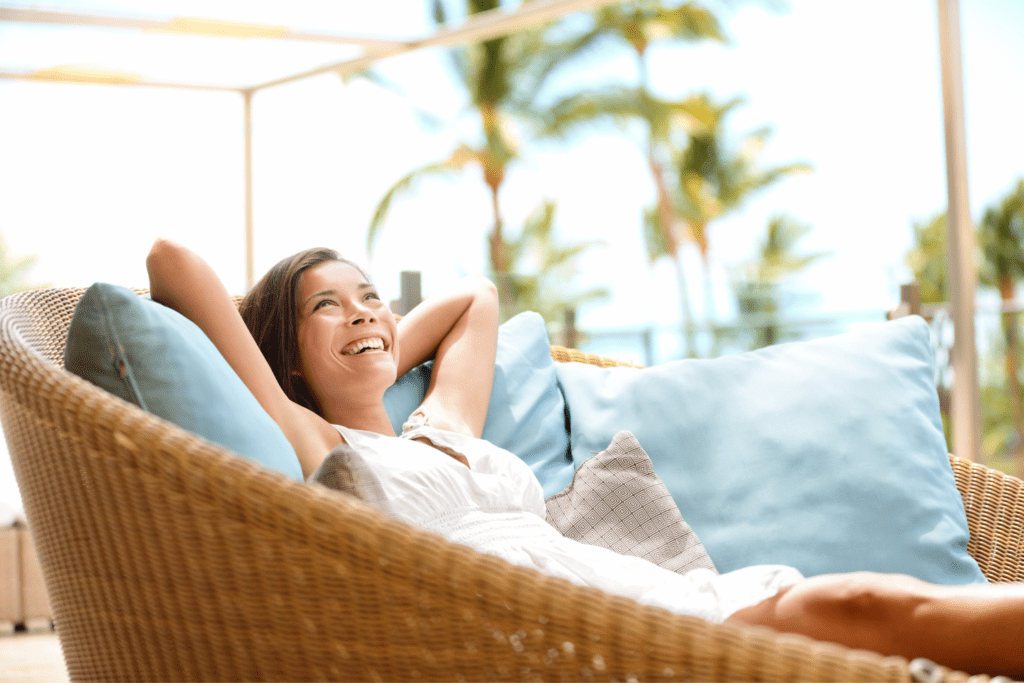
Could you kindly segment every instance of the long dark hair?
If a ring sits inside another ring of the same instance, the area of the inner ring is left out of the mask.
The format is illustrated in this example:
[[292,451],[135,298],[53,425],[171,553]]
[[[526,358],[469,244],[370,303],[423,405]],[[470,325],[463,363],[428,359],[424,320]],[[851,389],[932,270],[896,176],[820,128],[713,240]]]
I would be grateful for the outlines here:
[[298,351],[298,288],[301,277],[306,271],[323,263],[334,261],[345,263],[356,268],[370,281],[364,270],[358,265],[340,256],[335,250],[326,248],[312,248],[283,259],[270,269],[244,297],[239,308],[242,318],[274,373],[285,394],[293,401],[323,416],[319,402],[302,375]]

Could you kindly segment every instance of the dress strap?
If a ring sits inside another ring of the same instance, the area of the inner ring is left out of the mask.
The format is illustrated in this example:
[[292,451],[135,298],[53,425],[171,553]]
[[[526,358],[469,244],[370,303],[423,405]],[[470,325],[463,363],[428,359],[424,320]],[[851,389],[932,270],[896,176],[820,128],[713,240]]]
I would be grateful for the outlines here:
[[468,437],[445,430],[436,429],[429,424],[429,420],[424,411],[420,409],[413,413],[403,425],[401,438],[419,441],[440,451],[469,467],[469,460],[460,444]]

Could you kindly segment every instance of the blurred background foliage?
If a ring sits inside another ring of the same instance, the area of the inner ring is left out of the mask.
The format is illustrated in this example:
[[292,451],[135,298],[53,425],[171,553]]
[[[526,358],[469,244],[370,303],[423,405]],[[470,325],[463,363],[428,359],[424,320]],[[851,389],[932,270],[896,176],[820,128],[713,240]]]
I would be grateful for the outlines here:
[[38,287],[47,286],[40,283],[32,283],[29,273],[36,261],[36,256],[14,257],[9,251],[5,240],[0,234],[0,298],[16,292]]
[[[642,148],[655,192],[653,205],[642,207],[642,240],[650,262],[670,260],[676,275],[683,357],[707,357],[802,338],[809,330],[794,324],[789,314],[809,294],[796,287],[801,271],[830,254],[802,250],[799,243],[816,228],[790,215],[775,215],[767,223],[751,260],[732,270],[730,287],[736,311],[736,322],[719,321],[711,275],[716,222],[792,175],[813,172],[804,160],[769,166],[759,160],[773,130],[770,124],[743,133],[730,125],[730,114],[745,103],[741,95],[719,100],[707,92],[694,92],[677,99],[662,99],[652,86],[648,61],[652,47],[661,44],[729,43],[727,11],[738,3],[671,2],[655,0],[632,0],[594,11],[584,20],[565,21],[450,51],[451,63],[477,122],[477,129],[446,156],[398,179],[380,201],[368,231],[368,250],[376,243],[390,208],[423,176],[477,171],[490,198],[492,217],[485,241],[491,277],[498,283],[504,319],[526,309],[541,312],[553,333],[561,332],[566,312],[604,299],[607,289],[574,287],[578,256],[601,244],[594,241],[562,243],[556,224],[557,198],[539,197],[536,210],[520,225],[508,225],[502,213],[501,189],[524,144],[543,141],[556,142],[600,128],[615,127]],[[981,360],[985,457],[1010,471],[1024,472],[1024,410],[1022,406],[1020,325],[1016,289],[1024,275],[1024,179],[996,206],[986,207],[978,224],[980,295],[997,291],[1001,304],[996,327],[979,322]],[[941,310],[947,299],[945,265],[945,213],[909,226],[915,239],[905,261],[921,287],[922,301],[930,306],[937,356],[936,376],[944,418],[948,413],[951,376],[945,363],[951,334]],[[635,63],[635,80],[593,86],[564,75],[625,54]],[[435,20],[440,23],[499,7],[500,0],[430,0]],[[697,248],[702,272],[689,272],[682,252]],[[703,291],[704,321],[694,321],[692,291]],[[761,2],[770,9],[783,9],[781,3]],[[585,329],[572,338],[586,340]]]
[[[998,468],[1019,475],[1024,473],[1024,397],[1021,378],[1020,303],[1015,297],[1024,275],[1024,179],[1018,179],[1015,185],[999,200],[984,208],[980,220],[976,220],[977,250],[976,258],[979,275],[979,297],[995,298],[998,303],[993,312],[979,319],[979,377],[982,407],[982,453],[985,461]],[[947,219],[944,212],[913,226],[914,243],[906,258],[907,265],[920,285],[921,299],[926,317],[941,324],[948,295],[945,249]],[[937,373],[941,407],[948,426],[949,394],[952,378],[940,362]]]
[[[561,22],[449,51],[452,67],[478,123],[477,132],[456,145],[446,157],[415,169],[397,180],[379,201],[367,232],[367,248],[371,254],[392,205],[426,176],[461,174],[471,168],[478,172],[491,201],[492,224],[485,238],[490,275],[498,285],[504,319],[524,310],[538,310],[554,328],[565,319],[565,311],[606,298],[607,291],[599,287],[581,291],[573,287],[577,256],[599,242],[560,243],[554,226],[555,200],[544,197],[523,225],[508,226],[502,213],[501,192],[511,166],[519,160],[523,140],[557,140],[608,122],[625,130],[639,128],[657,198],[655,205],[643,208],[643,238],[650,261],[669,258],[675,267],[686,356],[699,356],[688,283],[692,275],[684,272],[683,247],[694,243],[700,250],[706,327],[713,330],[710,347],[703,355],[718,355],[723,337],[717,326],[710,264],[712,227],[718,219],[742,207],[751,196],[793,174],[811,171],[806,162],[766,167],[757,160],[772,131],[769,125],[737,137],[726,125],[729,113],[744,102],[740,96],[721,103],[707,93],[695,93],[678,100],[663,100],[653,93],[647,61],[651,47],[658,43],[728,42],[720,15],[698,2],[672,3],[636,0],[597,10],[585,21]],[[637,64],[638,82],[571,88],[561,76],[593,59],[628,53]],[[439,23],[497,8],[500,0],[432,0],[433,17]],[[761,311],[769,326],[784,313],[783,298],[775,296],[776,305]],[[545,283],[546,296],[536,294],[539,282]],[[803,267],[793,260],[790,274]],[[782,287],[781,275],[771,285]]]

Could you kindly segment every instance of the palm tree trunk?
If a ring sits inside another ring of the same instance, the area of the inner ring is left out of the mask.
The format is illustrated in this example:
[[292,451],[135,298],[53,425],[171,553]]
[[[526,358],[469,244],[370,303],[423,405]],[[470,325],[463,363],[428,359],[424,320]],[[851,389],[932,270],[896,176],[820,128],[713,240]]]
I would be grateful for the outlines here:
[[714,300],[711,266],[708,253],[706,251],[701,254],[701,258],[703,274],[703,284],[705,304],[705,315],[706,325],[711,341],[708,357],[718,357],[720,349],[720,341],[718,331],[716,328],[716,306]]
[[696,341],[691,304],[682,261],[682,250],[677,250],[673,255],[673,264],[675,268],[682,316],[682,331],[685,344],[683,357],[695,358],[697,354]]
[[[657,145],[654,135],[653,113],[649,111],[643,111],[648,127],[648,162],[656,192],[656,204],[658,221],[673,261],[677,281],[682,319],[681,328],[684,345],[683,357],[696,357],[696,343],[692,310],[682,259],[681,244],[673,228],[677,221],[674,208],[664,179],[664,170],[657,157]],[[641,98],[643,102],[649,102],[648,71],[645,56],[645,44],[637,42],[633,44],[636,52],[640,83]]]

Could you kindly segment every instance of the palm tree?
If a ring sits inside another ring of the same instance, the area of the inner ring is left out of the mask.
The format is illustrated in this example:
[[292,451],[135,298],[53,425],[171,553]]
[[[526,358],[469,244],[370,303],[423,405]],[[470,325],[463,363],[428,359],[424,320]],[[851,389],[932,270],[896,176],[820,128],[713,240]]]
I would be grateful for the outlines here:
[[[596,287],[578,293],[564,285],[552,286],[551,281],[568,284],[576,273],[576,260],[585,250],[602,243],[594,240],[560,244],[553,238],[553,229],[556,204],[548,199],[526,219],[521,237],[508,245],[512,269],[506,277],[506,286],[511,292],[513,306],[502,308],[502,317],[506,319],[520,312],[528,310],[538,312],[550,323],[563,320],[566,309],[575,309],[583,304],[607,298],[611,294],[607,288]],[[523,273],[541,273],[542,275],[523,275]]]
[[751,329],[751,349],[772,345],[791,337],[780,328],[784,310],[783,287],[785,282],[815,262],[829,255],[828,251],[800,255],[795,252],[796,244],[812,230],[811,226],[797,222],[788,216],[778,215],[770,219],[754,260],[742,266],[733,283],[742,323]]
[[43,285],[30,285],[27,280],[27,274],[37,260],[35,256],[29,256],[14,260],[9,253],[5,240],[0,235],[0,299],[10,294]]
[[770,127],[763,127],[746,135],[735,149],[730,150],[726,137],[725,118],[743,99],[735,98],[723,104],[716,103],[708,93],[701,93],[688,97],[677,107],[683,114],[683,126],[688,134],[688,145],[674,154],[677,180],[674,196],[675,215],[687,228],[689,238],[697,245],[701,255],[705,278],[704,288],[706,315],[709,329],[714,329],[715,311],[711,274],[709,229],[712,223],[742,206],[755,193],[793,174],[810,172],[812,167],[802,162],[764,168],[759,167],[758,158],[771,132]]
[[920,286],[921,303],[941,304],[948,301],[948,290],[946,248],[947,213],[942,212],[923,222],[913,222],[914,244],[906,254],[905,262]]
[[691,240],[698,245],[704,266],[706,307],[709,326],[714,320],[713,294],[711,289],[709,223],[740,206],[755,191],[772,184],[788,174],[810,170],[806,164],[792,164],[765,169],[758,168],[756,160],[771,130],[765,127],[746,136],[735,153],[726,151],[724,120],[729,111],[743,102],[739,97],[719,106],[705,93],[673,102],[654,96],[646,58],[653,42],[663,40],[687,41],[710,40],[728,42],[718,18],[709,10],[692,1],[671,9],[653,0],[636,0],[596,11],[591,29],[550,48],[533,86],[538,89],[555,67],[570,64],[573,56],[589,54],[602,39],[616,39],[629,45],[635,58],[639,76],[637,87],[614,86],[571,94],[559,100],[549,110],[547,134],[560,135],[595,120],[610,119],[623,124],[638,120],[645,126],[647,158],[656,195],[655,206],[644,210],[643,231],[650,262],[670,257],[676,271],[687,353],[695,354],[695,335],[691,305],[682,260],[684,245]]
[[[988,208],[978,226],[978,238],[980,253],[979,279],[983,285],[997,288],[1005,305],[1015,300],[1015,284],[1024,276],[1024,181],[1020,181],[1015,190],[1006,196],[997,206]],[[1003,366],[1007,386],[983,386],[984,428],[983,444],[984,452],[995,455],[1009,444],[1018,457],[1018,471],[1024,466],[1020,458],[1024,447],[1024,425],[1019,362],[1020,357],[1019,326],[1017,312],[1008,309],[1001,317]],[[907,255],[906,262],[920,285],[922,303],[943,303],[948,301],[946,261],[946,213],[941,213],[926,221],[914,225],[914,245]],[[940,405],[945,419],[949,409],[949,381],[944,368],[940,368],[939,387]]]
[[624,125],[639,120],[645,127],[647,160],[656,194],[655,206],[644,210],[643,223],[644,239],[650,263],[664,257],[671,258],[676,274],[682,313],[682,325],[688,353],[693,353],[696,345],[691,306],[682,259],[682,251],[686,236],[675,217],[666,169],[670,159],[667,152],[674,128],[672,124],[678,106],[653,96],[647,58],[651,45],[660,41],[694,42],[705,40],[727,42],[722,26],[713,12],[691,1],[674,8],[667,8],[655,0],[636,0],[596,10],[589,30],[549,47],[540,60],[533,86],[537,93],[554,70],[594,51],[603,40],[625,43],[635,56],[639,77],[636,87],[615,86],[569,94],[549,107],[546,135],[562,136],[579,127],[603,119],[612,119]]
[[[516,250],[515,244],[507,239],[500,201],[500,191],[509,167],[519,156],[518,145],[509,133],[510,124],[515,115],[530,116],[533,111],[529,102],[522,99],[520,89],[515,85],[522,80],[523,72],[543,41],[536,29],[489,40],[450,52],[458,76],[470,97],[471,107],[480,124],[481,138],[478,142],[465,142],[459,145],[444,159],[414,170],[397,181],[380,200],[368,228],[367,249],[371,253],[391,205],[420,179],[429,175],[461,173],[471,167],[478,167],[491,198],[492,224],[486,239],[491,274],[498,286],[500,299],[506,310],[517,309],[512,277]],[[470,15],[498,8],[500,0],[466,0],[466,10]],[[434,18],[440,24],[445,23],[447,15],[442,0],[433,0]]]
[[[915,221],[912,226],[914,243],[905,256],[905,262],[919,286],[922,304],[943,304],[948,301],[948,286],[946,246],[947,212],[942,212],[924,221]],[[951,444],[950,412],[951,408],[951,380],[948,364],[938,363],[936,381],[940,410],[947,444]]]
[[979,240],[984,258],[980,276],[983,283],[998,289],[1005,309],[1001,317],[1001,324],[1004,341],[1006,387],[1010,400],[1010,413],[1016,434],[1010,441],[1018,458],[1024,458],[1024,397],[1022,393],[1020,375],[1020,350],[1018,312],[1010,309],[1015,305],[1015,283],[1024,277],[1024,180],[1019,180],[1015,190],[1002,199],[997,207],[988,208],[979,224]]

